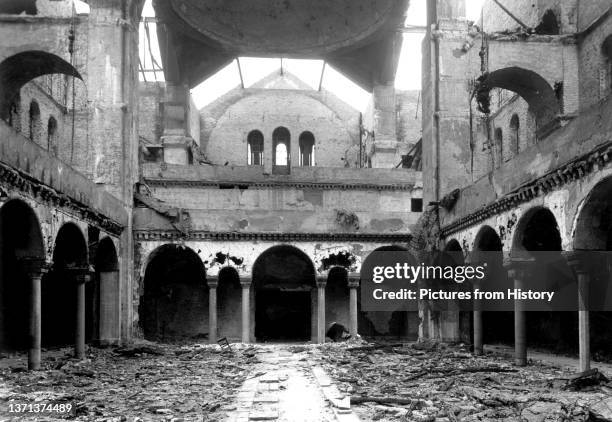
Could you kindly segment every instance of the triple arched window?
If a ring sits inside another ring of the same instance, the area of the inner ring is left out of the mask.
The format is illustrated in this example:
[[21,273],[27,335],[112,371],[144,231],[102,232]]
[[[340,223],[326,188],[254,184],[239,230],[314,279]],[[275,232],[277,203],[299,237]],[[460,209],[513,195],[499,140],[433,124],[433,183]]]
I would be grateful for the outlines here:
[[[288,129],[282,126],[276,128],[272,134],[272,155],[273,173],[282,174],[288,174],[291,164],[291,135]],[[247,164],[263,166],[264,148],[264,136],[262,132],[258,130],[252,130],[247,136]],[[303,131],[299,138],[299,166],[309,167],[315,165],[315,138],[312,132],[308,131]]]

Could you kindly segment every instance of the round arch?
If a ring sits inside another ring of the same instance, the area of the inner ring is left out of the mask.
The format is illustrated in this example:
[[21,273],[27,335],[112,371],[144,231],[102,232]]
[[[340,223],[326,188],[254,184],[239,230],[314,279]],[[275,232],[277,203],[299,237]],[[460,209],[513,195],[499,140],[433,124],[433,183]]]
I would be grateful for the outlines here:
[[536,119],[536,123],[537,129],[541,129],[556,118],[561,111],[561,105],[557,97],[553,88],[542,76],[533,71],[518,67],[508,67],[492,71],[484,75],[480,80],[480,90],[487,92],[494,88],[500,88],[515,92],[523,98],[528,104]]
[[44,259],[45,253],[44,243],[38,219],[33,209],[25,202],[19,199],[10,199],[0,209],[0,238],[1,250],[0,257],[2,261],[0,273],[0,351],[10,351],[27,349],[29,341],[29,313],[30,305],[29,276],[20,263],[20,258],[30,257]]
[[562,251],[562,241],[561,236],[556,218],[550,209],[542,206],[537,206],[527,210],[521,217],[517,224],[512,241],[512,251]]
[[88,268],[88,250],[86,238],[80,228],[74,222],[67,222],[62,225],[56,235],[52,257],[52,265],[51,269],[42,281],[42,342],[45,347],[63,346],[74,343],[74,336],[76,325],[76,312],[77,306],[76,283],[70,270],[78,268]]
[[208,288],[206,284],[206,272],[202,261],[196,252],[187,246],[176,244],[167,244],[159,247],[151,253],[144,270],[139,307],[139,321],[145,338],[149,340],[175,340],[183,338],[199,338],[207,336],[208,330]]
[[22,86],[33,79],[48,74],[59,73],[74,77],[83,80],[79,72],[69,63],[57,55],[43,51],[35,50],[18,53],[10,57],[0,63],[0,90],[3,94],[0,99],[0,118],[8,120],[10,112],[10,107],[14,99],[18,94]]
[[257,258],[253,265],[253,283],[255,294],[255,338],[259,341],[277,341],[282,340],[303,341],[311,339],[311,334],[316,332],[316,313],[312,312],[315,307],[316,291],[315,267],[309,256],[297,247],[289,245],[277,245],[266,250]]
[[85,339],[98,341],[102,344],[110,344],[118,342],[120,338],[120,300],[119,263],[117,251],[113,241],[110,237],[106,236],[99,241],[95,250],[94,266],[95,270],[94,283],[88,283],[87,288],[88,307],[87,305],[86,324],[87,330]]
[[612,175],[602,180],[596,184],[581,203],[576,214],[573,225],[573,250],[612,250],[612,196]]

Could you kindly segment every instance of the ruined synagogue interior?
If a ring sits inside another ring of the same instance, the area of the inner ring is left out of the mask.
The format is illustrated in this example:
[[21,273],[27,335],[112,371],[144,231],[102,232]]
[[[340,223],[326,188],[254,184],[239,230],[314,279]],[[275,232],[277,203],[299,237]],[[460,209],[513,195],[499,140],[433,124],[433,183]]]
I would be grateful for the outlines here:
[[[169,421],[553,421],[612,421],[612,288],[612,187],[612,0],[0,0],[0,420]],[[480,301],[417,299],[412,306],[370,306],[369,262],[398,255],[412,263],[453,269],[486,263],[486,276],[477,283],[461,286],[420,278],[414,287],[474,291],[496,284],[510,291],[546,286],[575,305],[535,310],[516,298],[494,307]]]

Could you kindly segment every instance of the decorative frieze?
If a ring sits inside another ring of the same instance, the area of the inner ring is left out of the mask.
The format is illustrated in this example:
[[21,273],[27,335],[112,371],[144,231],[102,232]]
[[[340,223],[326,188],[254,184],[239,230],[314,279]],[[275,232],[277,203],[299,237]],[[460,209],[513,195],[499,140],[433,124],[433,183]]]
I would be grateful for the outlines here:
[[[361,242],[394,243],[408,243],[412,238],[412,234],[344,233],[276,233],[254,232],[225,232],[191,231],[188,240],[195,241],[273,241],[277,242],[300,241],[333,241],[344,242],[348,241]],[[134,234],[135,239],[139,241],[156,241],[163,240],[172,241],[186,238],[180,232],[168,230],[136,230]]]
[[612,160],[612,142],[608,142],[589,153],[577,158],[505,195],[496,201],[482,208],[447,225],[441,229],[441,236],[445,237],[472,226],[493,216],[515,208],[519,205],[558,189],[569,183],[579,180],[596,170],[602,168]]

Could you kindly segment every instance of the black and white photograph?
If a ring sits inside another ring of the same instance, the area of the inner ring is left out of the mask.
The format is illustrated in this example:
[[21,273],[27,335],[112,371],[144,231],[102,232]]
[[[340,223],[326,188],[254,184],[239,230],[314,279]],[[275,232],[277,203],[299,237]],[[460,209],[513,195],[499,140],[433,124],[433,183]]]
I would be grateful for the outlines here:
[[0,0],[0,422],[24,421],[167,422],[612,422],[612,0]]

